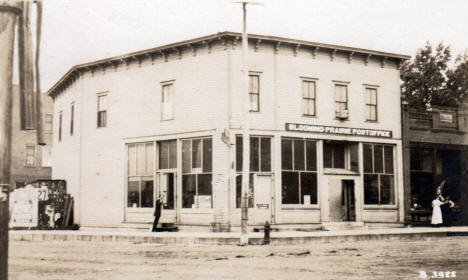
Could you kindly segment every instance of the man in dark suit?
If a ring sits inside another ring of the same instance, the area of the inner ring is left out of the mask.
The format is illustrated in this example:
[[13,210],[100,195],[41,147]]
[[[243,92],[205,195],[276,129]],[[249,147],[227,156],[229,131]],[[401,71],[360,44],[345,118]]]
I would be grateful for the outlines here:
[[160,194],[156,200],[154,216],[154,220],[152,230],[152,232],[156,232],[157,230],[157,225],[161,216],[162,212],[162,205],[163,203],[161,195]]

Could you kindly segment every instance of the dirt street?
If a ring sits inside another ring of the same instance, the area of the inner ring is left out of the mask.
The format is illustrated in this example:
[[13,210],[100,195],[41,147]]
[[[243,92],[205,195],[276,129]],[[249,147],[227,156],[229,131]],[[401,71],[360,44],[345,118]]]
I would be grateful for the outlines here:
[[468,279],[468,236],[436,238],[414,241],[388,240],[327,243],[287,246],[250,246],[246,247],[232,246],[161,245],[147,244],[84,242],[85,241],[43,242],[15,241],[10,243],[10,263],[9,280],[29,279],[129,279],[133,280],[146,279],[306,279],[421,279],[424,273],[429,277],[436,273],[438,279],[454,278],[459,279]]

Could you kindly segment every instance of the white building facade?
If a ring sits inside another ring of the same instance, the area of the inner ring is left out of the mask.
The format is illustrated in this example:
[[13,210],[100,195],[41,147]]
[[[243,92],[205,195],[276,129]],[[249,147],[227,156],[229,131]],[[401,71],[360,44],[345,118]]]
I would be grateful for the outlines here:
[[402,223],[404,217],[399,65],[408,56],[268,36],[250,35],[248,60],[249,78],[249,92],[242,92],[242,61],[240,33],[225,32],[117,57],[75,66],[47,92],[54,100],[53,178],[67,180],[68,188],[75,198],[75,220],[83,227],[122,227],[152,222],[155,197],[161,193],[165,202],[161,222],[187,226],[219,226],[226,230],[240,225],[240,193],[242,150],[242,126],[245,95],[249,94],[250,160],[250,192],[249,225],[261,225],[267,221],[278,226],[314,227],[330,223]]

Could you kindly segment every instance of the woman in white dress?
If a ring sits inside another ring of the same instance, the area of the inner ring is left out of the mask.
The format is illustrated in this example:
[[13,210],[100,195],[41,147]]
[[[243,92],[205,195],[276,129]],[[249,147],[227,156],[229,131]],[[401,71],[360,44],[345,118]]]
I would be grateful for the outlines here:
[[441,208],[441,206],[449,202],[445,201],[444,202],[440,200],[440,195],[437,195],[437,196],[432,202],[433,211],[431,220],[431,224],[434,226],[440,226],[443,222]]

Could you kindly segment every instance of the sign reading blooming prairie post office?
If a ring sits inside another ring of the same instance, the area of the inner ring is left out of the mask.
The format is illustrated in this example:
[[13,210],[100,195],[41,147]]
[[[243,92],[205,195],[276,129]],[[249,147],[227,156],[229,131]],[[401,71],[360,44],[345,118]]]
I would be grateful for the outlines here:
[[361,128],[352,128],[344,127],[326,126],[318,125],[300,124],[286,123],[286,130],[289,131],[305,132],[316,133],[320,133],[342,135],[362,136],[377,137],[388,138],[392,138],[392,131],[386,130],[367,129]]

